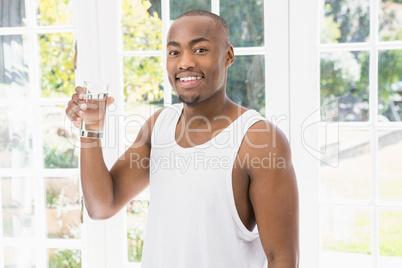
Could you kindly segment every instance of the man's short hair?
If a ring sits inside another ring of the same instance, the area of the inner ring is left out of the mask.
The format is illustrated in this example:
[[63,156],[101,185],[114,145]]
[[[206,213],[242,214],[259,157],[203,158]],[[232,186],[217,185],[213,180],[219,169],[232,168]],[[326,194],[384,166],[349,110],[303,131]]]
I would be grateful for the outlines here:
[[213,19],[217,26],[224,36],[224,39],[227,45],[230,43],[230,32],[229,27],[226,21],[221,17],[215,14],[208,11],[202,10],[189,10],[181,15],[176,19],[178,19],[182,17],[193,16],[203,16],[208,17]]

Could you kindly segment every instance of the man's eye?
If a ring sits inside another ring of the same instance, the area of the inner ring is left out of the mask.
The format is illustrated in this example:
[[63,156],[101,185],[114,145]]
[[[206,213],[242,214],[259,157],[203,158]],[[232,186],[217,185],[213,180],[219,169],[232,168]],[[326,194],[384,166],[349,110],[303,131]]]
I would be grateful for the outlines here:
[[208,50],[201,48],[197,49],[196,48],[195,52],[200,53],[206,52]]
[[172,51],[168,53],[170,54],[169,55],[175,56],[179,54],[178,53],[177,51]]

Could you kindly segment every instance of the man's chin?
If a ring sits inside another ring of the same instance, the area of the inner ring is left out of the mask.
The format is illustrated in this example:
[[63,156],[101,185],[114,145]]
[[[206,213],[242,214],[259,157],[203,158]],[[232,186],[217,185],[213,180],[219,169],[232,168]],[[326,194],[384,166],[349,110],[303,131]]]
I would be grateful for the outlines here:
[[194,106],[198,104],[200,100],[200,97],[198,96],[193,97],[185,96],[180,96],[179,94],[178,98],[181,102],[185,104],[190,106]]

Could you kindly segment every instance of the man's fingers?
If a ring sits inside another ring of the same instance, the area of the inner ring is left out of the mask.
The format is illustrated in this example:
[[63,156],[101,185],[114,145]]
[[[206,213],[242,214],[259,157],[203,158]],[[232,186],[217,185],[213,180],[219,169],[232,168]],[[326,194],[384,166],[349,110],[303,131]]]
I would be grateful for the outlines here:
[[66,114],[71,121],[80,122],[81,120],[81,116],[84,114],[83,109],[86,109],[86,105],[84,99],[83,101],[84,96],[83,91],[84,89],[81,87],[76,87],[76,93],[72,95],[71,99],[68,103],[68,105],[66,109]]
[[[67,117],[72,121],[74,125],[79,127],[79,123],[80,124],[82,120],[82,116],[85,114],[85,110],[88,108],[88,104],[85,102],[84,97],[84,92],[85,88],[79,86],[75,88],[76,93],[72,95],[71,99],[68,103],[68,105],[65,112],[66,112]],[[107,104],[108,106],[116,101],[113,97],[108,97],[108,101]]]
[[112,97],[108,97],[107,103],[107,107],[108,106],[115,102],[115,99]]
[[[80,94],[77,93],[73,94],[72,99],[72,100],[76,105],[79,109],[86,110],[87,106],[84,100],[84,94]],[[76,112],[78,112],[77,110]]]
[[69,104],[68,108],[66,110],[66,114],[71,121],[81,121],[81,117],[83,113],[84,112],[80,110],[78,106],[73,103],[71,104]]
[[82,98],[80,99],[83,99],[83,96],[85,92],[85,89],[83,87],[79,86],[78,85],[75,89],[77,95],[80,96],[82,93]]
[[[79,86],[75,88],[76,93],[73,95],[76,95],[77,98],[83,102],[84,102],[84,99],[85,89],[82,87]],[[80,103],[76,102],[78,103],[76,104],[82,104]]]

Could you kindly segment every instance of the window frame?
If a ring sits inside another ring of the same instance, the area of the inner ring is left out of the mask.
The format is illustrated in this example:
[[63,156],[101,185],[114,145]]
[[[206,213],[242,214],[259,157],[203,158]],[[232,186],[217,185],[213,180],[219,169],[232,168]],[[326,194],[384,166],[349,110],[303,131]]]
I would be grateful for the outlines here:
[[[36,20],[37,5],[36,1],[29,1],[25,1],[26,24],[21,26],[0,28],[0,36],[11,35],[25,35],[27,39],[28,58],[26,60],[29,65],[29,69],[28,73],[29,81],[27,84],[29,91],[24,99],[23,104],[29,107],[34,114],[35,121],[32,125],[32,146],[31,167],[25,168],[0,168],[1,177],[17,177],[32,178],[34,181],[34,217],[35,235],[31,237],[3,237],[3,220],[0,221],[0,260],[0,266],[4,266],[4,247],[16,247],[29,248],[33,251],[36,267],[47,267],[47,249],[76,249],[81,250],[81,264],[85,267],[91,263],[87,258],[86,249],[91,247],[88,246],[88,234],[86,229],[92,229],[92,223],[81,225],[81,238],[77,239],[62,239],[48,238],[44,226],[46,226],[46,201],[45,180],[47,177],[56,178],[78,178],[80,173],[79,168],[61,168],[51,169],[43,167],[43,138],[41,124],[42,120],[41,115],[41,107],[46,106],[66,105],[69,100],[67,97],[61,98],[45,98],[41,96],[40,79],[39,49],[38,38],[38,34],[61,33],[71,33],[75,41],[77,38],[77,29],[81,19],[78,15],[79,1],[71,0],[72,10],[72,25],[48,26],[38,26]],[[4,99],[0,99],[0,106],[10,107],[9,106],[19,107],[21,103],[16,100]],[[2,218],[2,207],[0,207],[0,215]],[[81,195],[81,188],[78,193]],[[0,198],[2,194],[0,191]]]
[[[292,152],[292,159],[298,180],[300,212],[300,267],[319,267],[319,261],[318,210],[318,193],[319,161],[310,154],[306,147],[306,140],[311,141],[314,148],[317,148],[318,142],[314,133],[317,133],[316,123],[320,121],[319,113],[320,109],[319,90],[319,63],[317,51],[319,23],[317,25],[317,12],[318,0],[299,1],[295,0],[289,0],[289,73],[290,93],[289,97],[290,107],[290,141]],[[306,126],[312,126],[313,137],[305,133]]]
[[[378,41],[378,24],[379,4],[381,0],[370,0],[370,41],[362,43],[320,44],[320,16],[322,1],[312,0],[301,2],[290,0],[290,70],[290,78],[291,119],[292,137],[301,137],[292,140],[293,158],[298,176],[301,208],[300,217],[301,226],[300,230],[302,263],[301,267],[323,267],[321,263],[322,257],[320,245],[321,241],[319,211],[323,207],[366,208],[371,209],[371,264],[373,268],[379,265],[379,231],[378,215],[379,209],[386,208],[402,209],[402,203],[380,201],[377,196],[378,190],[378,130],[402,130],[402,124],[398,122],[378,122],[378,51],[392,49],[402,49],[402,41]],[[341,202],[323,200],[319,199],[320,179],[319,165],[320,153],[312,148],[318,148],[318,130],[326,127],[341,130],[366,130],[370,132],[371,184],[371,200],[365,203],[351,201]],[[365,122],[336,122],[329,124],[320,119],[320,97],[320,53],[338,51],[357,51],[368,51],[370,55],[369,80],[369,120]],[[309,135],[304,132],[307,126],[312,126],[315,136]],[[305,140],[314,141],[309,149]],[[309,6],[309,9],[303,9],[303,6]],[[297,10],[304,10],[302,15]],[[304,88],[304,92],[297,88]],[[303,245],[310,247],[306,249]]]
[[[318,199],[319,187],[319,162],[306,146],[307,135],[304,131],[309,118],[312,118],[314,133],[321,127],[319,114],[313,113],[320,110],[319,64],[320,52],[324,51],[357,49],[370,51],[370,121],[361,123],[340,123],[332,126],[342,128],[362,128],[370,130],[372,139],[371,150],[377,152],[377,129],[402,129],[398,122],[385,123],[377,122],[377,103],[378,97],[376,68],[378,59],[376,54],[379,49],[389,49],[401,48],[401,41],[369,44],[319,45],[319,14],[320,0],[298,1],[294,0],[282,1],[266,0],[264,4],[264,46],[255,48],[235,48],[235,55],[265,55],[265,81],[266,115],[267,119],[276,122],[290,140],[293,161],[298,179],[300,199],[300,235],[301,267],[319,267],[320,247],[319,208],[325,204]],[[116,103],[109,112],[111,116],[106,128],[108,132],[103,142],[105,162],[109,169],[124,150],[124,145],[115,141],[121,140],[125,127],[119,117],[123,112],[123,97],[122,57],[127,56],[162,56],[164,66],[166,62],[165,52],[167,31],[170,24],[169,20],[162,20],[162,51],[126,52],[121,50],[121,32],[119,31],[120,5],[113,1],[101,0],[74,1],[74,29],[79,51],[78,66],[76,73],[76,84],[81,85],[85,79],[108,81],[111,85],[110,95],[116,97]],[[85,212],[82,236],[82,267],[140,267],[140,263],[128,263],[126,242],[127,236],[125,209],[106,221],[92,221]],[[64,100],[44,100],[40,98],[38,71],[30,70],[30,84],[36,93],[34,99],[39,105],[58,104],[65,104]],[[374,204],[369,205],[372,210],[372,247],[377,248],[378,240],[377,225],[377,210],[380,206],[377,197],[373,196]],[[377,24],[378,0],[370,0],[371,23]],[[164,71],[165,105],[171,103],[169,82]],[[373,163],[372,170],[372,196],[375,192],[378,183],[376,177],[377,167]],[[37,248],[37,264],[46,264],[46,252]],[[169,1],[162,1],[162,18],[169,18]],[[219,13],[219,0],[211,0],[212,12]],[[62,26],[40,28],[48,31],[59,30],[70,31]],[[372,248],[373,268],[377,263],[378,249]],[[11,33],[17,34],[20,29],[0,29],[0,34]],[[37,196],[43,196],[43,178],[48,176],[42,175],[41,189],[37,189]],[[37,54],[34,50],[29,61],[33,63],[38,62]],[[26,31],[35,36],[37,28],[33,27]],[[41,150],[40,141],[33,144],[35,150]],[[35,137],[40,137],[41,129],[35,129],[34,133]],[[38,208],[44,210],[44,200],[37,204]],[[15,174],[28,174],[21,170],[10,173]],[[148,199],[148,195],[141,195],[136,199]],[[370,36],[375,40],[373,31],[375,27],[371,27]],[[49,171],[54,177],[60,170]],[[376,164],[376,152],[371,156]],[[79,174],[79,169],[75,169],[72,173]],[[2,247],[9,241],[1,241]],[[2,249],[0,257],[4,257]],[[26,1],[30,6],[32,1]]]

